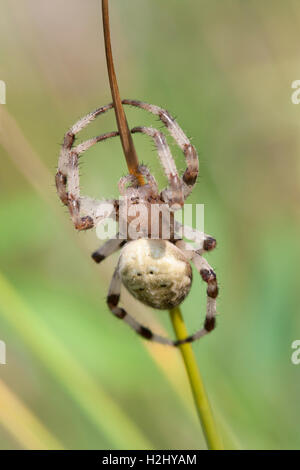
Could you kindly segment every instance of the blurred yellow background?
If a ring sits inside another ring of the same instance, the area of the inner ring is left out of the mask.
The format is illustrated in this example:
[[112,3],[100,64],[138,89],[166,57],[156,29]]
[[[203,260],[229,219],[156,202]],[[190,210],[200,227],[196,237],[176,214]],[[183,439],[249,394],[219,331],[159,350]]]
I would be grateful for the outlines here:
[[[55,192],[54,179],[60,145],[65,131],[83,115],[111,101],[104,54],[100,4],[99,0],[0,0],[0,78],[7,86],[6,105],[0,105],[0,138],[1,160],[0,183],[0,339],[7,344],[7,365],[0,365],[0,448],[134,449],[139,448],[182,449],[205,448],[179,352],[144,342],[108,312],[105,299],[117,255],[97,266],[89,256],[100,244],[94,231],[77,234]],[[300,366],[291,364],[292,342],[300,337],[299,297],[300,107],[291,103],[291,83],[300,77],[300,4],[295,0],[223,0],[197,1],[119,0],[110,2],[113,50],[122,98],[136,98],[164,107],[174,114],[199,151],[200,173],[197,187],[187,202],[205,203],[205,230],[219,241],[217,249],[206,257],[218,274],[220,285],[218,328],[193,346],[227,448],[287,449],[300,447]],[[117,139],[96,146],[81,158],[82,193],[100,198],[117,197],[117,180],[127,172],[120,143]],[[191,333],[203,323],[205,308],[205,287],[195,272],[193,289],[181,308]],[[168,314],[143,307],[124,292],[123,301],[130,312],[157,331],[172,335]],[[162,185],[165,181],[151,142],[142,135],[134,138],[140,160],[148,164]],[[116,129],[114,114],[110,113],[97,119],[78,139]],[[129,125],[160,125],[143,111],[127,109]],[[183,158],[175,145],[171,145],[180,169],[184,167]]]

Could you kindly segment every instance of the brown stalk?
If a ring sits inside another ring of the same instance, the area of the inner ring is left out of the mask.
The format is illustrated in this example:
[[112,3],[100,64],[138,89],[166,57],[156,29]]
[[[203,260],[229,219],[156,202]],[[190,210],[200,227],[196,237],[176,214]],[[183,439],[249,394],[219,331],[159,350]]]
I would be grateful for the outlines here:
[[110,32],[109,17],[108,0],[102,0],[102,10],[103,26],[105,47],[108,73],[111,91],[114,107],[118,129],[129,172],[137,176],[138,180],[141,185],[144,184],[143,176],[138,173],[138,166],[139,164],[137,155],[124,110],[122,105],[113,60],[111,43]]

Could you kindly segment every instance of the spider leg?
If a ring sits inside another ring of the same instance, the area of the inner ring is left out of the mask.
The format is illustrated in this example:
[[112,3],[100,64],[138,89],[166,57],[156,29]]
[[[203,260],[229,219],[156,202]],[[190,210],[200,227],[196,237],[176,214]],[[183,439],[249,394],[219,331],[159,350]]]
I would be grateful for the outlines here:
[[69,162],[71,149],[74,143],[76,134],[86,127],[90,123],[98,116],[104,113],[113,108],[113,104],[111,103],[107,105],[99,108],[85,116],[76,122],[65,134],[63,143],[61,151],[59,158],[58,167],[58,171],[56,177],[56,181],[58,193],[60,198],[65,205],[69,204],[68,203],[68,195],[66,190],[67,178],[70,167]]
[[[154,176],[150,173],[149,169],[144,165],[139,165],[137,169],[138,173],[145,177],[147,181],[147,185],[149,186],[151,190],[151,194],[156,195],[158,194],[158,186]],[[130,174],[123,177],[119,180],[118,187],[120,194],[124,196],[126,193],[126,185],[130,183],[133,185],[139,186],[139,184],[138,180],[135,175],[131,174]]]
[[113,108],[113,103],[109,103],[108,105],[105,105],[91,112],[76,122],[70,129],[66,134],[72,135],[74,136],[93,121],[100,115],[103,114],[109,110]]
[[[58,170],[56,176],[56,185],[58,194],[64,205],[67,205],[73,222],[76,229],[80,230],[84,230],[94,227],[97,218],[94,217],[92,212],[88,215],[80,217],[81,204],[83,200],[92,202],[92,198],[80,198],[79,177],[79,155],[95,144],[109,138],[117,136],[119,132],[110,132],[90,139],[72,148],[76,133],[84,127],[96,117],[98,110],[84,118],[72,127],[65,136],[64,143],[61,150],[59,161]],[[93,204],[86,204],[86,209],[90,209]],[[102,204],[101,201],[94,201],[98,206]],[[114,200],[108,202],[115,204]],[[109,104],[106,108],[108,109]]]
[[192,342],[202,337],[213,330],[216,325],[216,300],[219,291],[217,282],[216,275],[212,268],[204,258],[197,253],[190,250],[185,250],[181,240],[175,244],[181,249],[188,258],[191,258],[195,265],[202,278],[207,284],[207,300],[206,315],[203,327],[195,333],[188,337],[182,340],[177,341],[175,345],[178,346],[185,343]]
[[176,345],[175,342],[167,338],[158,335],[152,332],[149,328],[145,327],[138,322],[122,308],[118,307],[119,302],[120,298],[121,288],[121,278],[119,272],[119,266],[117,266],[114,272],[109,289],[109,292],[107,298],[107,303],[110,310],[116,317],[125,321],[134,331],[145,339],[157,342],[162,344],[174,346]]
[[147,182],[151,189],[152,194],[158,194],[158,186],[155,178],[151,173],[147,166],[145,165],[139,165],[138,170],[139,173],[146,178]]
[[122,196],[125,196],[126,192],[126,188],[127,184],[131,183],[132,184],[136,183],[137,185],[137,181],[138,181],[135,175],[131,174],[121,177],[118,183],[118,187],[119,191]]
[[[116,238],[117,239],[111,239],[107,241],[97,250],[91,255],[95,262],[99,263],[123,246],[124,246],[127,241],[125,240],[120,239]],[[118,233],[117,236],[118,238]]]
[[199,165],[197,151],[173,117],[164,109],[160,108],[160,107],[136,100],[125,99],[121,103],[141,108],[155,115],[157,115],[166,127],[183,152],[186,160],[186,169],[182,177],[184,194],[185,199],[190,194],[195,184],[198,175]]
[[119,131],[113,131],[111,132],[105,133],[87,140],[72,148],[72,152],[75,152],[78,156],[80,155],[97,143],[119,135]]
[[175,221],[175,230],[179,232],[181,237],[185,237],[189,240],[198,243],[197,247],[195,248],[191,245],[186,245],[188,250],[192,249],[194,251],[201,255],[205,252],[213,250],[216,246],[216,240],[212,237],[210,235],[206,234],[186,225],[182,225],[177,221]]
[[152,137],[156,146],[161,164],[162,164],[164,171],[169,183],[169,188],[165,189],[161,194],[163,200],[171,206],[176,205],[182,206],[184,202],[184,198],[181,179],[179,177],[175,163],[165,137],[163,133],[151,127],[146,127],[140,126],[132,129],[131,132],[134,133],[138,132],[143,133]]
[[[152,332],[149,328],[145,327],[138,322],[122,308],[118,307],[121,290],[121,278],[119,272],[119,266],[117,266],[114,272],[107,297],[107,304],[112,313],[118,318],[123,320],[138,334],[145,339],[162,344],[179,347],[181,344],[193,342],[211,331],[215,328],[216,304],[216,298],[218,294],[218,288],[215,273],[206,260],[196,253],[193,253],[192,258],[202,278],[207,284],[207,309],[206,316],[203,328],[202,328],[192,335],[182,340],[174,341],[156,334]],[[190,256],[190,250],[189,252],[187,256]]]

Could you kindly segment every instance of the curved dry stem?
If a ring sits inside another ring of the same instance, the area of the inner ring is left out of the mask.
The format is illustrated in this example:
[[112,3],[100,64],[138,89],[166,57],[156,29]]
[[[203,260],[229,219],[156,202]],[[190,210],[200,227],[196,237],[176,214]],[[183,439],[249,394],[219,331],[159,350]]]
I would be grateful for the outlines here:
[[112,51],[110,35],[108,0],[102,0],[102,10],[103,26],[105,47],[108,73],[111,91],[117,123],[122,145],[128,168],[130,173],[135,175],[141,185],[145,184],[142,176],[138,171],[138,157],[133,142],[120,96],[114,65]]

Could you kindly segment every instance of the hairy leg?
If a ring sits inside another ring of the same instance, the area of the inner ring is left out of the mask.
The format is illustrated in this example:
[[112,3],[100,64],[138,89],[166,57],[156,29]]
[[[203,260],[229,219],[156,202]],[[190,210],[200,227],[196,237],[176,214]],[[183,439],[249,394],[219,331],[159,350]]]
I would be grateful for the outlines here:
[[216,275],[212,268],[204,258],[197,253],[190,250],[186,250],[183,244],[186,244],[180,240],[175,244],[183,251],[187,258],[192,260],[194,263],[203,280],[207,283],[207,298],[206,315],[203,327],[195,333],[184,339],[177,342],[175,346],[189,342],[192,342],[200,338],[210,332],[215,328],[216,324],[216,300],[219,291],[217,281]]
[[216,304],[216,298],[218,294],[218,287],[215,273],[207,261],[195,252],[191,255],[190,250],[188,250],[187,257],[191,256],[194,263],[202,278],[207,284],[207,306],[205,322],[202,328],[192,335],[182,340],[174,341],[164,337],[155,334],[150,329],[145,327],[138,322],[122,308],[118,306],[120,298],[121,286],[121,280],[119,272],[119,266],[116,267],[110,286],[107,301],[108,306],[112,313],[118,318],[122,319],[134,330],[145,339],[172,346],[178,346],[185,343],[192,342],[200,338],[210,332],[215,328]]
[[[111,239],[107,241],[97,250],[91,255],[95,262],[99,263],[115,252],[120,248],[125,245],[127,241],[116,238],[117,239]],[[117,236],[118,238],[118,233]]]
[[181,179],[179,177],[175,163],[165,137],[163,133],[151,127],[146,127],[140,126],[132,129],[131,132],[134,133],[140,132],[150,136],[154,141],[159,157],[162,166],[169,183],[169,187],[162,191],[161,196],[164,201],[171,206],[175,206],[177,205],[182,206],[184,202],[184,198]]
[[145,327],[138,322],[122,308],[118,306],[120,298],[121,286],[121,280],[119,272],[119,267],[117,266],[114,273],[110,286],[109,291],[107,298],[107,303],[110,310],[116,317],[125,321],[134,331],[145,339],[157,342],[162,344],[174,346],[175,342],[169,339],[155,334],[149,328]]
[[188,250],[192,250],[201,255],[205,252],[213,250],[216,246],[216,240],[212,237],[210,235],[206,234],[186,225],[182,225],[177,221],[175,221],[175,230],[180,237],[184,237],[193,242],[197,243],[196,247],[187,244]]
[[[85,230],[93,227],[98,219],[94,215],[92,211],[87,210],[93,206],[102,204],[102,201],[94,201],[90,198],[80,198],[79,175],[79,156],[85,151],[95,144],[103,141],[109,138],[117,136],[119,132],[112,132],[101,135],[88,140],[72,148],[75,136],[73,133],[73,141],[70,140],[70,131],[66,134],[64,144],[61,151],[58,169],[56,176],[56,185],[58,194],[64,205],[67,205],[73,222],[76,229],[81,230]],[[80,125],[76,125],[75,129],[82,129],[83,122],[86,126],[92,120],[83,118]],[[83,199],[84,201],[87,215],[83,216],[80,215]],[[87,201],[93,201],[88,206]],[[114,204],[114,201],[106,201],[109,202]]]
[[185,199],[190,194],[195,184],[198,175],[199,167],[198,156],[195,148],[187,137],[174,118],[170,115],[168,111],[155,105],[150,104],[136,100],[125,99],[121,103],[141,108],[159,117],[183,152],[186,160],[186,169],[182,178]]

